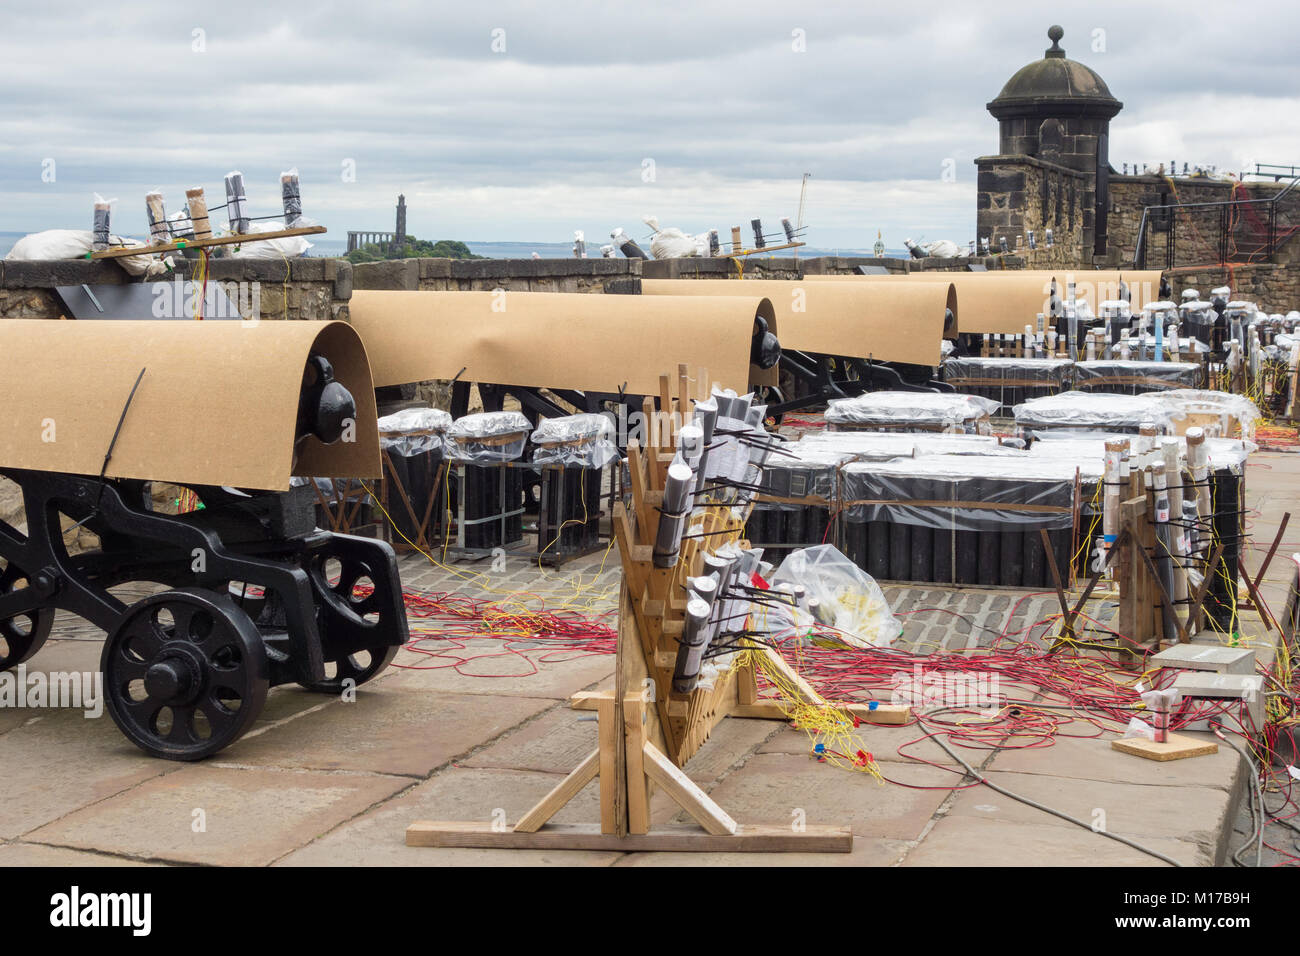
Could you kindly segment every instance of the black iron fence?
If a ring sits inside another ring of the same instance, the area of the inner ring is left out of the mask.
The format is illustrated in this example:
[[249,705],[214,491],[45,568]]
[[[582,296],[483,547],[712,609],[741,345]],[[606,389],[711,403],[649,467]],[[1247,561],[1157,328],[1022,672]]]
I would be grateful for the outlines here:
[[[1298,230],[1297,224],[1280,221],[1280,203],[1287,198],[1300,180],[1296,172],[1260,173],[1289,180],[1286,186],[1271,197],[1198,203],[1146,206],[1140,221],[1134,259],[1135,268],[1158,267],[1168,269],[1181,265],[1244,264],[1271,261],[1280,243]],[[1295,167],[1268,167],[1289,171]]]

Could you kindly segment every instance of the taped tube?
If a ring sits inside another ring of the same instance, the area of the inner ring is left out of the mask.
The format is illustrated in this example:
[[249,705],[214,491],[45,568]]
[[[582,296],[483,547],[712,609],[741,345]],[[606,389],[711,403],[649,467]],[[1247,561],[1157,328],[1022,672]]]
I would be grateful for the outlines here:
[[654,565],[661,568],[670,568],[676,565],[683,533],[689,516],[690,493],[694,480],[694,475],[688,464],[679,456],[675,456],[668,469],[653,555]]
[[146,211],[150,234],[150,239],[153,244],[161,245],[170,242],[170,232],[166,217],[162,193],[154,191],[146,194]]
[[92,250],[101,251],[108,249],[110,241],[111,229],[110,225],[111,209],[111,203],[95,193],[93,209],[93,229]]
[[1197,515],[1194,551],[1205,558],[1210,540],[1209,520],[1212,513],[1211,504],[1211,496],[1208,479],[1208,451],[1206,447],[1204,430],[1199,427],[1187,428],[1186,435],[1188,464],[1196,494]]
[[[1151,464],[1151,473],[1154,496],[1153,506],[1157,546],[1156,551],[1156,565],[1165,594],[1172,595],[1174,588],[1173,580],[1174,576],[1170,522],[1170,506],[1165,465],[1161,459]],[[1177,634],[1173,608],[1162,603],[1162,615],[1166,640],[1177,641]]]
[[228,228],[231,233],[238,234],[247,234],[249,227],[249,221],[245,209],[246,197],[242,173],[238,171],[231,171],[225,176]]
[[1184,513],[1183,477],[1180,462],[1180,442],[1175,438],[1164,438],[1161,444],[1169,498],[1169,509],[1172,521],[1176,523],[1171,529],[1171,546],[1173,565],[1173,589],[1171,593],[1175,603],[1182,604],[1188,597],[1188,588],[1186,574],[1186,556],[1188,552],[1188,543]]
[[[1103,511],[1103,545],[1107,556],[1116,543],[1120,524],[1120,507],[1123,489],[1121,475],[1122,464],[1128,449],[1129,443],[1123,440],[1105,442],[1105,461]],[[1110,573],[1114,574],[1113,566]]]
[[194,236],[197,241],[213,237],[203,187],[196,187],[186,190],[188,212],[191,220]]
[[707,627],[710,609],[706,602],[698,598],[687,601],[683,631],[678,648],[673,677],[673,690],[677,693],[688,693],[693,690],[697,682],[704,653],[708,643]]
[[296,167],[281,173],[281,188],[285,225],[287,229],[297,228],[302,223],[302,207],[298,172]]

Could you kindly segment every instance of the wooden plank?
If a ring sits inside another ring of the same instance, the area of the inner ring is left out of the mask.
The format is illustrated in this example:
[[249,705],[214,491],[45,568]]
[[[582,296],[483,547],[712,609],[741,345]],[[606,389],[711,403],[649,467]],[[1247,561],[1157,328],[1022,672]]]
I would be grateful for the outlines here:
[[850,852],[852,848],[852,827],[807,825],[801,832],[789,826],[737,826],[734,834],[710,835],[691,825],[659,825],[645,834],[630,834],[621,838],[601,833],[596,825],[588,824],[551,825],[537,832],[499,831],[482,822],[438,822],[420,821],[407,826],[406,846],[417,847],[506,848],[513,849],[569,849],[620,852]]
[[806,703],[816,704],[825,702],[821,696],[783,657],[780,653],[770,646],[764,646],[760,651],[774,668],[787,680],[791,683]]
[[[900,725],[908,723],[911,719],[911,709],[909,705],[879,704],[874,710],[864,703],[830,703],[829,706],[846,712],[864,722],[883,725]],[[779,720],[790,719],[781,702],[774,700],[763,700],[750,703],[736,704],[731,707],[729,715],[733,717],[757,719],[774,719]]]
[[591,752],[577,768],[569,774],[558,784],[515,825],[515,831],[527,833],[535,832],[545,824],[598,774],[600,769],[600,749]]
[[746,665],[737,676],[737,704],[743,705],[757,703],[757,688],[755,668],[752,663]]
[[[802,247],[807,244],[803,242],[795,242],[772,246],[766,246],[760,249],[740,249],[729,254],[724,254],[718,258],[735,258],[746,257],[751,255],[766,254],[777,251]],[[733,243],[739,233],[733,232]]]
[[648,781],[644,771],[643,754],[645,743],[644,723],[645,701],[643,697],[628,696],[623,700],[626,747],[628,800],[628,832],[632,834],[644,834],[648,832],[650,824],[649,797]]
[[648,742],[643,749],[643,764],[647,775],[662,788],[709,833],[716,835],[736,833],[738,824],[733,819],[661,752]]
[[325,233],[327,229],[323,226],[314,226],[255,233],[220,236],[207,239],[180,240],[160,245],[155,245],[120,247],[90,253],[89,258],[93,260],[121,258],[140,255],[151,255],[184,249],[203,248],[260,241],[272,239]]
[[614,834],[617,830],[618,803],[616,793],[618,781],[616,767],[617,751],[615,735],[615,701],[611,695],[597,700],[598,721],[600,794],[600,812],[602,832]]
[[1218,752],[1218,743],[1213,741],[1205,741],[1176,734],[1170,733],[1165,743],[1157,743],[1144,737],[1115,739],[1110,742],[1113,749],[1136,756],[1158,761],[1167,761],[1214,754]]

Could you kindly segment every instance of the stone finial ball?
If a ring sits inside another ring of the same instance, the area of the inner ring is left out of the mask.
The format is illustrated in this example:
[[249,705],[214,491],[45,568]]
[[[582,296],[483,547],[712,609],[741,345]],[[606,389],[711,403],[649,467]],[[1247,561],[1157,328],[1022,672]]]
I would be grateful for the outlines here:
[[1058,25],[1053,25],[1049,28],[1048,33],[1049,39],[1054,43],[1058,43],[1063,38],[1064,32],[1062,27]]

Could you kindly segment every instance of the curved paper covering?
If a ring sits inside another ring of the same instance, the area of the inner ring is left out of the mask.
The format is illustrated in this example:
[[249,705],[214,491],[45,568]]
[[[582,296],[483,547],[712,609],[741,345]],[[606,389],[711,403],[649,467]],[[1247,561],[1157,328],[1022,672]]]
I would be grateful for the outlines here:
[[695,279],[691,280],[642,280],[643,295],[650,297],[694,295],[734,295],[739,288],[770,298],[778,316],[782,348],[864,359],[935,366],[941,361],[941,342],[944,337],[945,309],[952,309],[958,329],[949,329],[951,337],[964,328],[964,308],[958,313],[958,294],[941,283],[872,284],[810,283],[793,280],[761,280]]
[[750,384],[775,384],[775,369],[761,370],[749,364],[754,319],[762,315],[779,339],[785,332],[770,303],[752,290],[741,290],[726,299],[698,296],[679,302],[629,295],[517,292],[355,291],[350,304],[351,323],[364,340],[377,386],[453,378],[490,384],[558,388],[613,393],[625,385],[629,394],[658,395],[660,374],[676,372],[679,363],[707,371],[710,382],[744,393]]
[[1087,300],[1096,312],[1102,302],[1118,298],[1121,279],[1130,289],[1132,309],[1136,312],[1147,302],[1158,301],[1161,273],[1157,271],[1117,270],[1006,270],[986,272],[924,272],[890,275],[807,275],[806,280],[839,284],[858,282],[878,284],[921,283],[951,283],[956,289],[961,306],[960,331],[964,333],[1021,333],[1026,325],[1033,325],[1039,313],[1048,314],[1053,280],[1057,282],[1058,294],[1064,299],[1070,282],[1075,283],[1076,295]]
[[[98,476],[136,377],[146,369],[124,420],[105,474],[110,477],[271,490],[288,489],[290,476],[377,477],[380,472],[376,409],[370,374],[361,340],[346,323],[294,321],[68,321],[4,319],[0,321],[0,404],[7,424],[0,432],[0,467]],[[353,394],[358,408],[353,440],[324,445],[311,435],[300,442],[294,463],[297,410],[308,356],[319,352],[333,365],[335,378]]]

